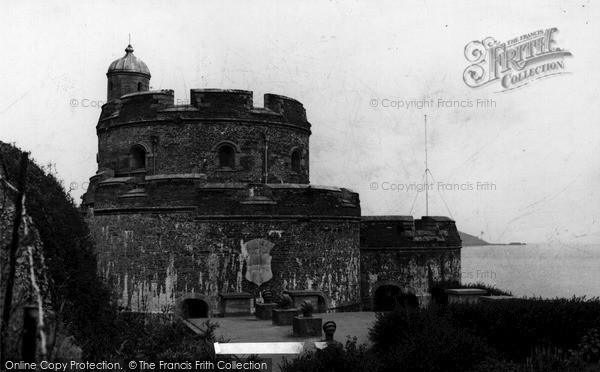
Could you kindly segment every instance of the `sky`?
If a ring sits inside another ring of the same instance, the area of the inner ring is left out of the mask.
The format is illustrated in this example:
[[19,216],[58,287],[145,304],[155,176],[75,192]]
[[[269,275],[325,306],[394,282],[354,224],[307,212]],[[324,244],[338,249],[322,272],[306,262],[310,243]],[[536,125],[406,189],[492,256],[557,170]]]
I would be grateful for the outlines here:
[[[0,6],[0,44],[4,50],[0,59],[0,140],[12,143],[29,152],[40,165],[54,164],[56,173],[78,203],[90,176],[95,175],[97,144],[95,128],[106,93],[106,72],[110,62],[123,56],[130,35],[135,55],[149,65],[152,89],[174,89],[176,102],[186,103],[193,88],[241,89],[254,91],[254,106],[262,107],[264,93],[282,94],[302,101],[312,126],[310,165],[311,183],[349,188],[359,193],[363,215],[426,215],[426,197],[423,189],[426,145],[430,172],[429,215],[453,216],[459,229],[492,242],[506,242],[590,244],[600,242],[600,103],[600,77],[597,67],[600,60],[600,4],[587,1],[369,1],[230,1],[174,2],[170,1],[20,2],[3,1]],[[562,73],[533,81],[519,88],[504,91],[499,81],[475,88],[466,85],[462,74],[471,64],[464,55],[467,44],[490,37],[502,43],[532,32],[555,28],[554,45],[573,54],[562,59]],[[490,107],[478,107],[477,102],[488,102]],[[425,114],[427,118],[427,143],[425,139]],[[429,107],[417,106],[427,100]]]

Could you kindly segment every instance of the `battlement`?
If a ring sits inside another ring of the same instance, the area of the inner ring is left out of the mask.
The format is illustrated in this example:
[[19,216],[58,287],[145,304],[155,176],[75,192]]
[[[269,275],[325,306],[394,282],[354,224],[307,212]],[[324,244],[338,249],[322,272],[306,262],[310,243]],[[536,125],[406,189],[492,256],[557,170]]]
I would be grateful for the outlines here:
[[253,109],[253,92],[242,90],[201,89],[192,89],[190,92],[190,104],[201,109],[204,108],[216,110],[222,110],[226,111],[240,109]]
[[285,96],[273,94],[264,94],[264,107],[273,111],[281,114],[287,119],[291,122],[306,122],[306,112],[302,104],[298,101],[294,99]]
[[362,216],[361,241],[361,248],[366,249],[413,249],[437,247],[444,247],[453,248],[461,246],[462,243],[454,221],[448,217],[436,216],[424,216],[420,219],[415,219],[411,216]]
[[138,92],[125,95],[104,105],[100,119],[99,127],[108,127],[112,125],[133,122],[139,119],[147,120],[170,121],[174,119],[180,121],[199,119],[235,119],[255,121],[281,123],[309,129],[311,125],[307,122],[306,111],[299,101],[285,96],[269,93],[264,95],[264,107],[253,107],[253,91],[226,89],[191,89],[189,104],[185,105],[175,105],[173,91],[169,90]]
[[155,117],[158,111],[170,106],[174,106],[174,90],[157,90],[153,91],[137,92],[124,95],[119,99],[111,101],[102,106],[102,112],[100,118],[100,122],[106,119],[118,118],[122,120],[130,120],[133,118],[142,118]]

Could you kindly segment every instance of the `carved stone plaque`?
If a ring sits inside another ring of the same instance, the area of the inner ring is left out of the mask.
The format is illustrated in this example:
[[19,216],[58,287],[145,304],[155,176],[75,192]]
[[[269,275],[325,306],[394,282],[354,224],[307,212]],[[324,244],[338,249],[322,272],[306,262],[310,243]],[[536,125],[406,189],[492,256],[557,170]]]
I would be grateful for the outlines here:
[[247,254],[245,257],[247,268],[245,277],[247,280],[260,286],[262,284],[268,281],[272,278],[271,263],[272,257],[270,256],[270,252],[274,244],[264,239],[253,239],[245,244]]

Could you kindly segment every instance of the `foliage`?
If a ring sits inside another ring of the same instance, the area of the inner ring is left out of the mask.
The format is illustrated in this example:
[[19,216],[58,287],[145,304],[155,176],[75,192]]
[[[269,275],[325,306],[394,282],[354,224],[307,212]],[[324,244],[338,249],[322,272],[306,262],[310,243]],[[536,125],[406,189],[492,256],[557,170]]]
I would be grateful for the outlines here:
[[325,348],[314,352],[308,352],[290,361],[285,358],[280,367],[282,372],[309,372],[316,371],[347,372],[368,372],[380,370],[380,362],[365,344],[357,345],[357,339],[354,337],[347,340],[345,346],[340,343],[332,343]]
[[373,344],[373,349],[387,370],[434,371],[464,371],[471,368],[486,357],[495,355],[495,351],[482,339],[466,329],[453,325],[449,317],[444,313],[434,308],[378,313],[376,320],[369,333],[369,337]]
[[585,364],[577,354],[569,353],[555,347],[538,346],[533,349],[530,357],[525,362],[525,371],[546,372],[577,372],[585,370]]
[[537,299],[515,299],[496,302],[485,302],[477,305],[459,304],[453,304],[446,309],[453,324],[470,330],[476,334],[487,339],[487,342],[504,355],[506,359],[522,362],[529,356],[534,347],[543,345],[549,347],[553,347],[563,350],[575,349],[591,328],[600,328],[600,299],[574,298],[568,299],[555,299],[551,300]]
[[214,340],[214,330],[219,324],[205,323],[206,331],[201,335],[193,332],[181,321],[172,320],[170,316],[163,314],[151,314],[145,315],[120,313],[114,325],[116,333],[110,341],[119,347],[113,350],[114,355],[108,356],[112,360],[142,360],[150,362],[164,361],[169,362],[183,362],[198,359],[216,361],[213,344]]
[[[110,293],[97,276],[96,261],[93,244],[83,217],[73,201],[56,178],[50,165],[46,171],[30,160],[27,173],[26,208],[28,214],[32,219],[42,243],[44,259],[48,277],[48,288],[51,306],[59,316],[59,320],[65,323],[69,332],[75,336],[76,342],[84,347],[84,354],[92,352],[98,346],[95,341],[95,335],[106,331],[106,322],[110,322],[113,311],[110,306]],[[8,181],[12,183],[19,172],[19,160],[22,152],[13,146],[0,142],[0,157],[7,174]]]
[[587,362],[598,363],[600,360],[600,334],[597,328],[593,328],[588,331],[583,337],[581,341],[578,346],[577,351],[583,360]]
[[470,371],[474,372],[493,371],[520,372],[565,371],[600,371],[598,363],[600,347],[598,328],[600,324],[600,299],[573,298],[548,300],[536,299],[516,299],[476,304],[453,304],[443,307],[416,308],[406,307],[396,311],[378,314],[369,334],[371,345],[351,346],[331,348],[326,355],[321,352],[308,353],[283,365],[283,371],[320,371],[337,370],[360,371]]

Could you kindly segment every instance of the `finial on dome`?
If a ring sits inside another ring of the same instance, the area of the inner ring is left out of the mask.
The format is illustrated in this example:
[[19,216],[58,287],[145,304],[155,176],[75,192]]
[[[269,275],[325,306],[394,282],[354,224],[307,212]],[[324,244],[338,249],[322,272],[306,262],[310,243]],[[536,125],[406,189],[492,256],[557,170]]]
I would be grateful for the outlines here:
[[125,50],[128,53],[133,53],[134,50],[131,44],[129,44]]

